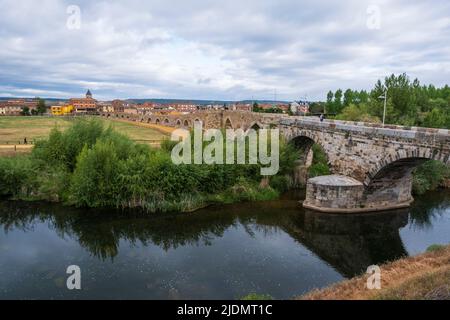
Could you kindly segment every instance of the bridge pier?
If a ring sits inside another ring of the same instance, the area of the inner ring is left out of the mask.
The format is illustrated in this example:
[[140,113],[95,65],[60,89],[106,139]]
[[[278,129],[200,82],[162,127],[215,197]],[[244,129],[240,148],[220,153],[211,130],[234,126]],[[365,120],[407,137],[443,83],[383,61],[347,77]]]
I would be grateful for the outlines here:
[[[307,187],[306,198],[303,204],[305,208],[321,212],[332,213],[358,213],[391,210],[409,207],[413,201],[410,187],[400,184],[391,185],[391,188],[387,188],[377,194],[367,193],[367,188],[359,181],[350,177],[338,175],[316,177],[308,180]],[[389,197],[389,201],[385,200]]]

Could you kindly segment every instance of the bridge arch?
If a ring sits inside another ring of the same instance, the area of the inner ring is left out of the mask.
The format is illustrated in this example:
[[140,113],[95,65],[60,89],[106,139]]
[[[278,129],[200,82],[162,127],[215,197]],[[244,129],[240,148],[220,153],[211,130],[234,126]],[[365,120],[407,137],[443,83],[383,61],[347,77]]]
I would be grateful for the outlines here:
[[177,119],[176,122],[176,126],[181,127],[182,125],[182,121],[179,119]]
[[194,120],[194,126],[197,124],[199,124],[203,126],[203,121],[201,119],[197,118]]
[[149,124],[152,122],[152,118],[148,118],[147,120],[147,124],[148,122]]
[[429,150],[421,150],[421,147],[413,150],[404,150],[398,151],[393,154],[386,157],[371,167],[367,174],[364,184],[367,186],[371,183],[373,179],[386,171],[386,169],[392,166],[397,167],[414,169],[421,164],[427,161],[432,160],[436,160],[441,162],[446,165],[450,164],[449,157],[436,150],[433,153]]
[[159,120],[161,119],[157,118],[155,120],[155,124],[159,125],[161,121]]
[[164,124],[167,125],[171,124],[170,123],[170,120],[167,118],[164,119]]
[[224,128],[227,129],[234,129],[234,127],[232,121],[231,122],[230,118],[226,118]]
[[259,130],[263,128],[263,125],[262,124],[258,122],[255,122],[250,125],[250,129]]
[[327,161],[329,161],[327,153],[319,138],[313,133],[309,131],[301,131],[289,139],[288,138],[288,143],[293,144],[299,152],[299,164],[306,164],[308,156],[314,144],[318,144],[327,156]]
[[447,164],[438,152],[430,153],[426,151],[422,152],[418,149],[398,152],[385,158],[370,169],[364,181],[365,190],[364,193],[364,199],[369,207],[389,206],[393,203],[407,206],[413,201],[412,192],[412,182],[414,170],[423,163],[433,160],[437,160],[445,164]]
[[298,187],[304,187],[307,183],[309,176],[309,168],[313,163],[313,156],[312,149],[314,145],[318,145],[322,151],[326,158],[326,161],[329,165],[329,156],[325,149],[320,142],[320,140],[313,134],[309,132],[303,132],[296,135],[287,142],[294,147],[298,152],[297,157],[298,157],[295,163],[295,167],[292,173],[292,182],[293,186]]
[[190,124],[189,120],[185,119],[187,120],[184,120],[183,126],[186,128],[187,128],[191,125]]

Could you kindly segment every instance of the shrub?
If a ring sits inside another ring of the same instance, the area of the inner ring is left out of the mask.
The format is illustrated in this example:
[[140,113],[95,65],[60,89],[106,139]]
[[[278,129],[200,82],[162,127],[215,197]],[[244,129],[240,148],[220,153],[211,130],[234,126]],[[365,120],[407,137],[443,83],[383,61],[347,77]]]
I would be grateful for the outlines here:
[[257,183],[249,181],[241,177],[234,185],[221,193],[210,196],[210,200],[214,202],[225,203],[230,203],[248,201],[262,201],[273,200],[279,197],[279,193],[271,187],[261,188]]
[[321,176],[328,175],[331,173],[328,165],[328,161],[327,156],[325,152],[320,145],[314,144],[312,148],[313,154],[313,160],[312,164],[308,170],[308,176],[311,178],[318,176]]
[[420,195],[428,191],[437,189],[444,179],[450,178],[450,168],[442,163],[437,161],[428,161],[417,168],[414,173],[413,178],[413,193]]
[[429,246],[426,251],[427,252],[434,252],[442,250],[446,248],[444,245],[432,244],[434,245]]
[[75,168],[77,156],[79,155],[85,145],[91,148],[99,138],[106,133],[106,135],[112,135],[113,131],[110,129],[105,131],[101,122],[94,119],[84,120],[86,119],[78,119],[64,133],[60,132],[56,127],[52,130],[48,139],[43,141],[38,141],[33,151],[32,156],[36,159],[42,161],[43,163],[52,165],[57,164],[64,164],[71,172]]
[[64,166],[61,165],[59,166],[50,167],[46,170],[40,170],[39,173],[35,177],[35,186],[31,193],[32,199],[41,200],[45,200],[55,202],[66,201],[69,194],[70,180],[70,174]]
[[172,149],[179,143],[176,141],[172,141],[168,139],[164,139],[161,143],[161,149],[167,152],[172,152]]
[[281,193],[283,193],[289,190],[290,184],[290,178],[289,180],[287,176],[278,175],[270,178],[270,186],[274,189]]
[[328,166],[328,165],[321,163],[319,164],[315,164],[311,166],[308,170],[308,174],[309,178],[320,176],[330,175],[330,170]]
[[260,294],[252,293],[245,296],[243,297],[239,300],[260,301],[273,300],[273,297],[269,295],[265,294]]
[[86,145],[78,156],[77,165],[71,180],[70,197],[71,202],[79,206],[98,207],[116,205],[118,178],[120,172],[119,167],[118,157],[113,143],[106,141],[98,141],[91,150]]
[[16,197],[21,196],[27,196],[34,186],[33,179],[36,176],[33,164],[27,156],[21,156],[23,157],[7,158],[0,158],[0,195],[7,196],[12,196]]

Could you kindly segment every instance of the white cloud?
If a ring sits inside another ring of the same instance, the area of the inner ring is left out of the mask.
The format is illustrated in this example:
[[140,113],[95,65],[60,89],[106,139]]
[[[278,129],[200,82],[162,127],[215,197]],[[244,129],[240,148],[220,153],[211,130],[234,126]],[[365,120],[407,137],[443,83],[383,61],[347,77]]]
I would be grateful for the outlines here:
[[[310,98],[323,99],[328,90],[349,87],[357,89],[370,88],[376,80],[390,73],[406,72],[426,82],[442,85],[450,78],[450,4],[444,0],[434,1],[432,5],[424,1],[349,1],[331,4],[327,1],[299,1],[293,0],[271,1],[220,1],[205,0],[175,1],[78,1],[81,11],[81,30],[69,30],[66,26],[68,1],[0,0],[0,34],[2,41],[0,48],[0,91],[10,95],[36,95],[62,97],[80,95],[90,87],[97,97],[104,99],[133,97],[140,98],[244,99],[253,97],[261,99],[271,98],[276,88],[281,99],[291,100],[307,94]],[[378,5],[381,11],[381,29],[371,31],[366,25],[368,5]]]

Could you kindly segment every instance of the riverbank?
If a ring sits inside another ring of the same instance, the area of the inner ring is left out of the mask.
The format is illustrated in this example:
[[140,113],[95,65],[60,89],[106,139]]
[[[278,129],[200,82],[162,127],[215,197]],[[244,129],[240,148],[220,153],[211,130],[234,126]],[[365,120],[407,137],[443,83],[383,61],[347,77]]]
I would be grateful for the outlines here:
[[[38,140],[30,154],[6,158],[0,156],[0,195],[16,200],[56,202],[79,207],[99,208],[103,207],[118,208],[139,208],[149,212],[190,212],[209,204],[222,204],[249,201],[274,200],[283,192],[287,182],[286,175],[292,172],[298,151],[284,143],[280,147],[280,175],[272,177],[271,183],[262,183],[261,164],[213,165],[201,164],[195,165],[175,164],[172,159],[172,149],[176,144],[168,140],[162,141],[160,148],[153,148],[130,139],[131,133],[126,134],[116,131],[117,125],[128,125],[118,121],[113,128],[100,119],[88,119],[75,120],[71,126],[63,131],[53,128],[47,139]],[[151,130],[133,125],[132,129]]]
[[450,299],[450,245],[448,246],[432,246],[426,253],[413,257],[404,258],[381,266],[381,290],[368,290],[367,287],[368,274],[363,275],[337,284],[321,290],[316,290],[298,298],[300,300],[415,300],[419,299],[432,300],[446,300]]

